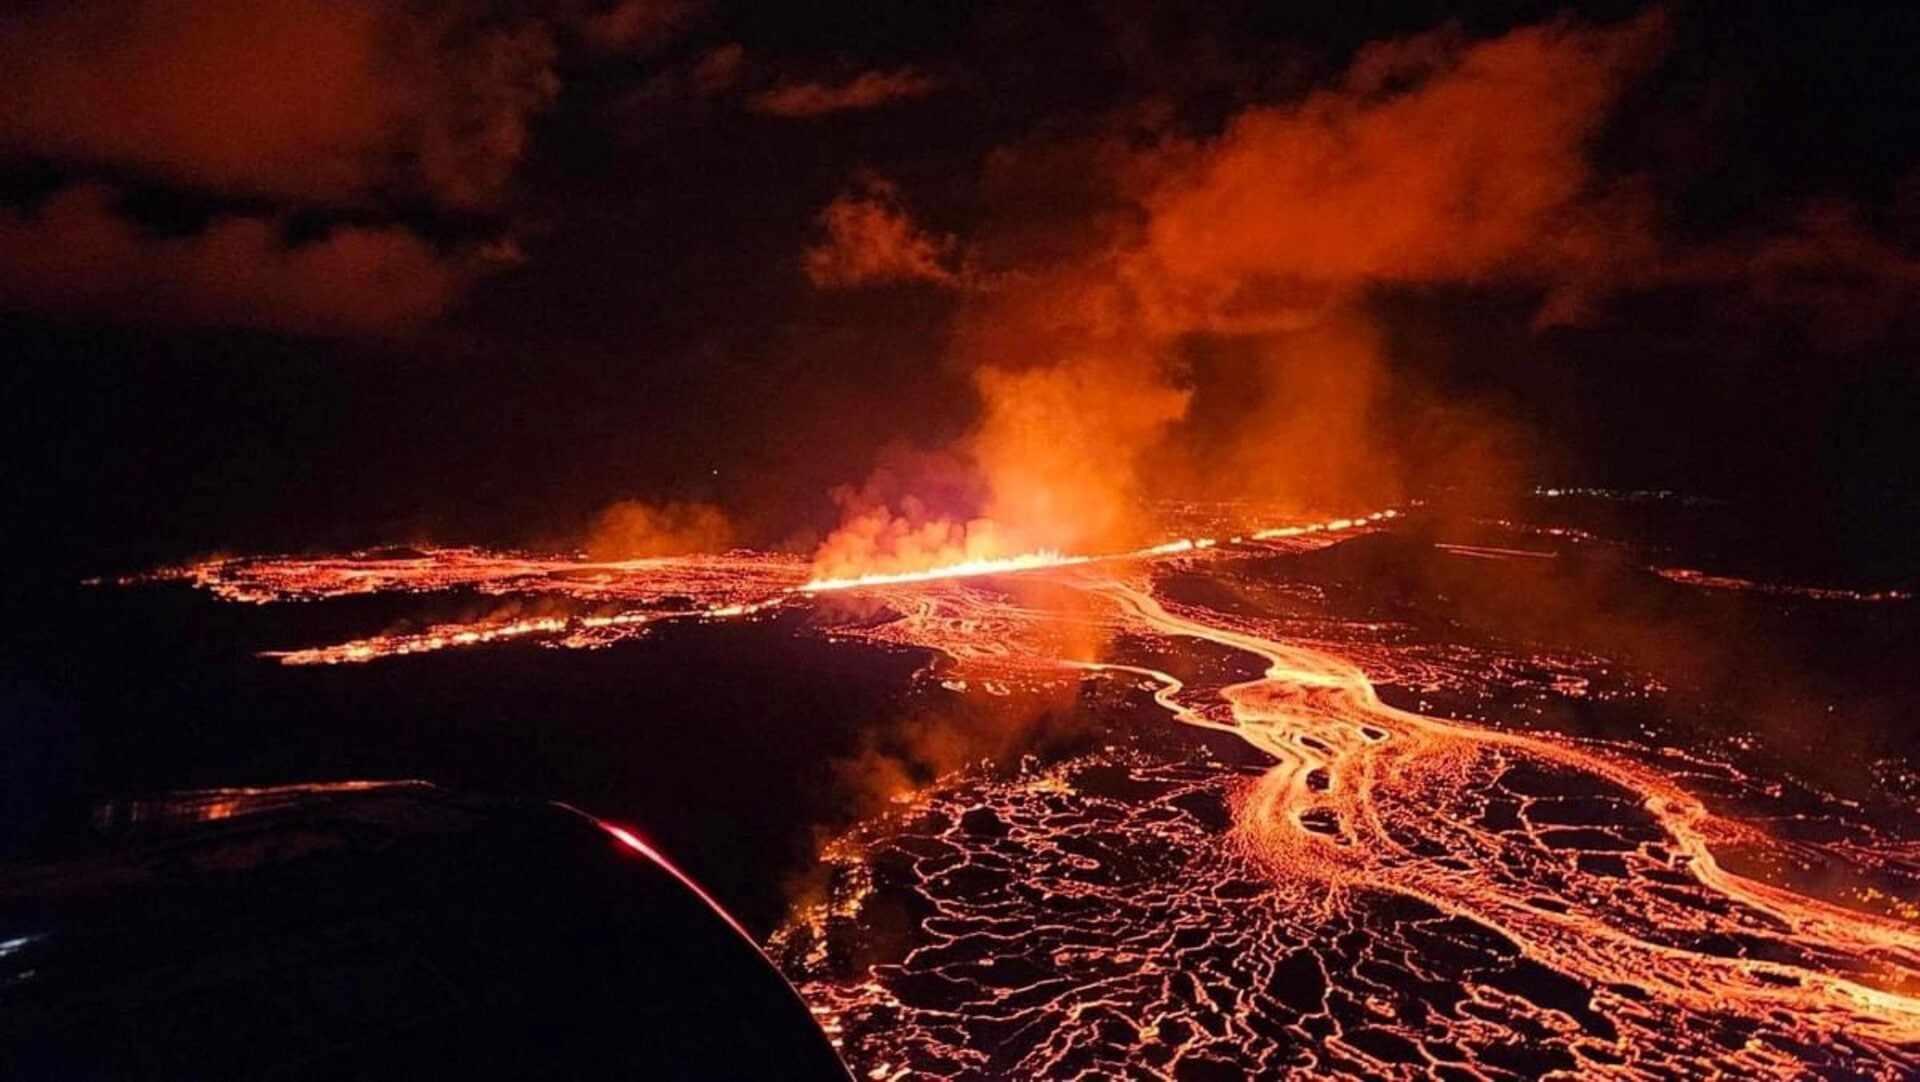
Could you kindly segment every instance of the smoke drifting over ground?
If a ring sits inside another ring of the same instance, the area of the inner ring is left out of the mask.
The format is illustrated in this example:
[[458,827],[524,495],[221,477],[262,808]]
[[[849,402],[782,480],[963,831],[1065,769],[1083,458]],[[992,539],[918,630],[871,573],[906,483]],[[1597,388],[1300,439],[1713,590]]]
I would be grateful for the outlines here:
[[668,503],[659,506],[631,499],[609,506],[598,514],[590,527],[584,547],[590,559],[613,561],[725,551],[733,542],[733,529],[721,509],[709,504]]

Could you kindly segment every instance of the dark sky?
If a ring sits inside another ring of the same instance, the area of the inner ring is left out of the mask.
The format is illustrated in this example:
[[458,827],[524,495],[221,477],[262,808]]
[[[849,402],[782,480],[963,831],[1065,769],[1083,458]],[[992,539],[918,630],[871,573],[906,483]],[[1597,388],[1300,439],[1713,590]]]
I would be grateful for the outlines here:
[[803,544],[839,514],[828,494],[910,443],[995,478],[1038,446],[995,422],[995,394],[1039,402],[1053,385],[980,373],[1071,373],[1068,450],[1110,446],[1135,467],[1130,496],[1260,472],[1303,503],[1413,494],[1434,483],[1561,480],[1742,495],[1818,545],[1876,564],[1900,558],[1920,516],[1914,302],[1920,294],[1920,15],[1896,5],[877,3],[738,5],[681,0],[417,3],[398,0],[17,0],[0,11],[0,414],[15,574],[97,573],[217,549],[302,549],[408,540],[566,542],[615,500],[717,502],[748,542]]

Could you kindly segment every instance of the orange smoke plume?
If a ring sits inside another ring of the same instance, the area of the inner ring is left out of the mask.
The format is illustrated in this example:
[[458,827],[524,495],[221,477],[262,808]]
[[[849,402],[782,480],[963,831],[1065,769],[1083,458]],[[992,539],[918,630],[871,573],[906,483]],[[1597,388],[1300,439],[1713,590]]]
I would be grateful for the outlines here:
[[[873,504],[862,506],[858,547],[828,543],[820,557],[841,569],[862,558],[892,566],[931,558],[992,557],[1044,546],[1078,551],[1135,543],[1152,529],[1140,510],[1163,478],[1185,486],[1205,474],[1208,495],[1282,501],[1304,511],[1394,497],[1432,448],[1394,425],[1445,432],[1445,407],[1423,402],[1410,419],[1385,409],[1394,387],[1393,360],[1369,300],[1381,288],[1503,283],[1537,290],[1544,319],[1568,318],[1606,282],[1651,257],[1650,221],[1630,188],[1605,183],[1587,153],[1623,88],[1659,54],[1665,27],[1658,13],[1601,30],[1559,21],[1475,44],[1449,30],[1363,48],[1339,83],[1290,103],[1249,107],[1204,139],[1158,130],[1002,149],[988,163],[989,216],[968,245],[969,291],[958,319],[951,360],[971,373],[984,414],[954,451],[980,475],[983,498],[962,517],[929,517],[924,506],[882,523]],[[1498,471],[1488,452],[1508,441],[1478,437],[1440,441],[1470,474]]]
[[1340,85],[1288,106],[1257,108],[1240,114],[1214,140],[1190,145],[1170,141],[1156,155],[1173,163],[1140,201],[1148,218],[1142,243],[1127,255],[1123,274],[1143,301],[1148,318],[1162,330],[1250,333],[1299,327],[1358,288],[1378,284],[1478,283],[1501,280],[1564,288],[1612,260],[1639,255],[1648,238],[1631,201],[1599,189],[1586,151],[1630,77],[1646,66],[1662,38],[1661,18],[1653,14],[1617,29],[1593,31],[1560,24],[1518,30],[1502,38],[1467,47],[1446,31],[1363,49]]
[[832,580],[868,575],[893,575],[992,558],[1001,552],[992,523],[977,513],[981,498],[977,479],[968,466],[956,457],[922,454],[895,447],[883,455],[882,463],[862,486],[842,486],[832,494],[842,513],[842,523],[820,546],[814,558],[814,580]]

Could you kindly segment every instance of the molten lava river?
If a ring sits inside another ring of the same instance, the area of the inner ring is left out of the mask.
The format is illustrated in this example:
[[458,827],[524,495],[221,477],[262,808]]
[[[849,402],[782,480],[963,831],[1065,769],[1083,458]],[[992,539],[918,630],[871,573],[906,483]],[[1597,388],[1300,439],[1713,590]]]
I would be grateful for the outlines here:
[[[500,599],[499,615],[278,652],[282,664],[351,663],[521,639],[559,647],[603,647],[669,621],[770,620],[797,613],[804,633],[924,651],[919,693],[931,701],[1066,702],[1091,728],[1065,750],[948,769],[930,784],[907,788],[825,845],[825,875],[768,945],[861,1078],[1238,1078],[1304,1073],[1361,1077],[1915,1076],[1920,1070],[1920,829],[1765,767],[1736,741],[1673,748],[1652,724],[1572,733],[1543,721],[1549,704],[1572,701],[1613,717],[1657,718],[1678,709],[1661,677],[1595,654],[1432,635],[1338,599],[1303,570],[1338,550],[1399,537],[1436,560],[1493,564],[1564,560],[1589,534],[1495,522],[1473,543],[1437,544],[1411,530],[1417,516],[1386,512],[1337,522],[1243,531],[1100,558],[1050,556],[868,580],[810,581],[804,560],[752,553],[601,564],[460,549],[395,551],[331,559],[229,559],[161,572],[237,602],[272,603],[374,593],[454,593]],[[1682,569],[1635,566],[1662,590],[1760,592],[1776,605],[1906,604],[1905,595],[1775,587]]]

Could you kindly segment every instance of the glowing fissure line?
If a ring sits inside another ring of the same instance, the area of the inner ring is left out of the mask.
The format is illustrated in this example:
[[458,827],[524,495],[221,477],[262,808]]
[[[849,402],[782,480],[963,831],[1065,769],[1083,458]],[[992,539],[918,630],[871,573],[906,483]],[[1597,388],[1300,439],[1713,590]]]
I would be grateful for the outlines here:
[[1006,574],[1045,568],[1055,568],[1089,563],[1101,558],[1085,556],[1071,556],[1048,550],[1011,557],[966,561],[918,571],[875,574],[812,580],[793,588],[792,592],[809,594],[865,587],[895,585],[946,579]]
[[[1183,538],[1147,547],[1103,555],[1067,555],[1049,549],[1005,558],[966,561],[917,571],[815,579],[793,588],[793,592],[806,594],[949,579],[1020,573],[1027,571],[1143,559],[1208,550],[1220,543],[1215,538]],[[1394,508],[1360,516],[1304,525],[1268,529],[1229,539],[1229,543],[1285,539],[1354,529],[1397,517],[1401,513]]]
[[1732,591],[1750,591],[1824,601],[1895,602],[1912,600],[1911,591],[1897,589],[1864,590],[1765,583],[1727,575],[1714,575],[1692,568],[1653,568],[1654,573],[1672,582],[1702,588]]

